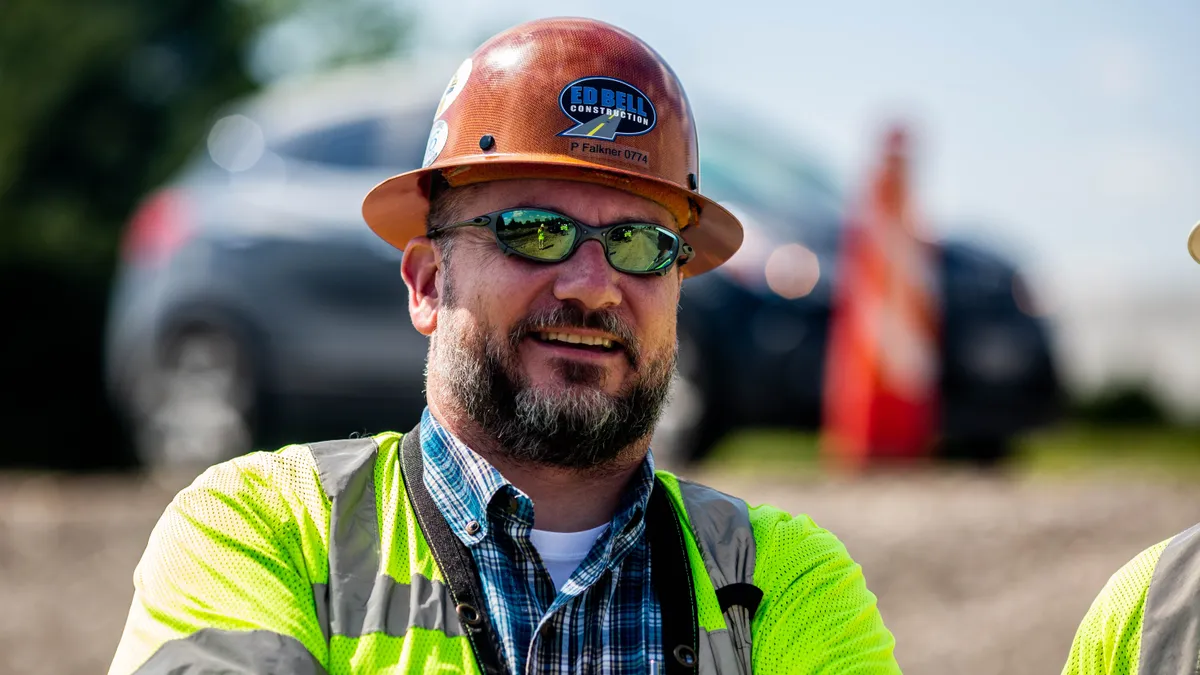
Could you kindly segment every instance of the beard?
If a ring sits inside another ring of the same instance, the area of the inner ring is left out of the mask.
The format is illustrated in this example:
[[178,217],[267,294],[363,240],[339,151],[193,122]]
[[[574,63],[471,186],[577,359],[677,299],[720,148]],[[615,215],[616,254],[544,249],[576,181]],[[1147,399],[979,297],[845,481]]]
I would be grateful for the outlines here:
[[[674,346],[665,354],[645,358],[632,331],[612,312],[587,313],[573,305],[561,305],[551,310],[536,312],[521,320],[503,339],[488,327],[471,323],[467,312],[453,312],[453,319],[445,314],[431,344],[429,368],[446,384],[458,407],[496,442],[498,450],[512,461],[580,470],[596,469],[616,460],[625,449],[651,434],[664,406],[675,369],[677,352]],[[532,385],[521,370],[518,349],[525,337],[545,328],[588,328],[605,331],[619,338],[635,378],[614,395],[603,391],[606,372],[601,366],[564,359],[552,360],[555,373],[568,386],[551,390]]]

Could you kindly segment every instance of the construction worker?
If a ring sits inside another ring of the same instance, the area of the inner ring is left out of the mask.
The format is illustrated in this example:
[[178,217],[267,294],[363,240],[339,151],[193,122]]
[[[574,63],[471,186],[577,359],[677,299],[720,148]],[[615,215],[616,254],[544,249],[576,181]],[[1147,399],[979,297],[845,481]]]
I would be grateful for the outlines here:
[[859,567],[838,539],[805,516],[756,505],[655,469],[648,445],[673,373],[681,282],[724,263],[742,244],[741,223],[699,192],[697,135],[687,97],[673,71],[649,46],[623,30],[589,19],[549,19],[526,23],[494,36],[464,61],[447,87],[432,124],[423,167],[381,182],[363,200],[363,217],[376,234],[405,252],[401,268],[414,327],[429,337],[426,410],[411,431],[285,447],[217,464],[176,496],[156,526],[134,574],[135,597],[109,673],[722,673],[898,674],[893,641]]
[[[1062,675],[1195,675],[1200,667],[1200,528],[1198,524],[1144,550],[1112,575],[1094,601],[1077,629]],[[1188,238],[1188,249],[1193,259],[1200,264],[1200,223],[1196,224]]]

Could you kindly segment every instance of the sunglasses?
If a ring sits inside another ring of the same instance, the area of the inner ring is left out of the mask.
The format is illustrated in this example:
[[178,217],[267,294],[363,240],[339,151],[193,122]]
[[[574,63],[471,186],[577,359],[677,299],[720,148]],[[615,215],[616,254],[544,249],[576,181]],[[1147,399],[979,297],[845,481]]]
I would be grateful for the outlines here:
[[463,227],[487,227],[494,234],[500,248],[506,255],[511,254],[536,262],[555,263],[569,259],[585,241],[597,240],[603,245],[607,261],[616,270],[633,275],[665,274],[674,263],[685,264],[695,253],[676,233],[665,227],[650,223],[623,223],[597,227],[585,225],[567,216],[549,210],[530,208],[518,208],[499,211],[433,230],[428,235],[434,237],[448,230]]

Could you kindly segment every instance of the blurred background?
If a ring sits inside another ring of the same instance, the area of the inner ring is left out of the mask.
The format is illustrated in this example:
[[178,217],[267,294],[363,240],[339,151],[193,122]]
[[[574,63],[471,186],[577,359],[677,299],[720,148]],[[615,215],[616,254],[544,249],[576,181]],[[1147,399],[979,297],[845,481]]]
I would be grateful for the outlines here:
[[[1200,276],[1183,243],[1200,214],[1199,7],[1194,2],[912,3],[654,2],[317,0],[11,0],[0,4],[0,269],[5,307],[0,502],[0,607],[0,672],[90,673],[106,670],[132,596],[131,573],[162,508],[200,468],[247,451],[411,426],[421,408],[425,341],[409,324],[397,252],[370,234],[358,213],[362,197],[378,180],[419,165],[437,101],[458,63],[489,35],[530,18],[575,14],[610,21],[648,41],[680,75],[695,108],[702,145],[701,187],[744,219],[747,244],[726,267],[686,282],[680,313],[680,376],[654,445],[664,464],[736,495],[811,515],[842,538],[866,572],[907,673],[1058,673],[1078,621],[1108,576],[1137,552],[1200,520]],[[822,443],[839,410],[896,394],[847,395],[863,359],[830,356],[861,271],[849,231],[870,225],[872,182],[879,179],[890,128],[906,129],[907,192],[917,224],[899,240],[920,254],[914,278],[934,317],[932,328],[886,323],[872,353],[905,363],[920,392],[913,406],[933,422],[917,444],[888,444],[888,421],[850,430],[858,443]],[[855,456],[851,472],[825,460]]]

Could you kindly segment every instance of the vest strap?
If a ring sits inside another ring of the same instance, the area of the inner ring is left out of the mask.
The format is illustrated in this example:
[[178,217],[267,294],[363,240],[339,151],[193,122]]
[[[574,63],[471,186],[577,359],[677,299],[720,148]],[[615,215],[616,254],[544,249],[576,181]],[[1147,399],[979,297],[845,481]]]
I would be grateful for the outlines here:
[[411,503],[420,528],[436,561],[444,575],[460,621],[472,647],[477,663],[486,675],[501,675],[509,672],[500,650],[500,645],[487,613],[477,568],[469,550],[452,532],[438,509],[423,480],[423,464],[419,425],[403,436],[401,444],[401,467],[406,492]]
[[695,672],[698,662],[698,611],[695,599],[696,595],[684,537],[678,516],[671,505],[666,488],[656,476],[647,509],[646,535],[651,546],[651,581],[659,603],[662,622],[663,654],[665,675],[688,675]]

